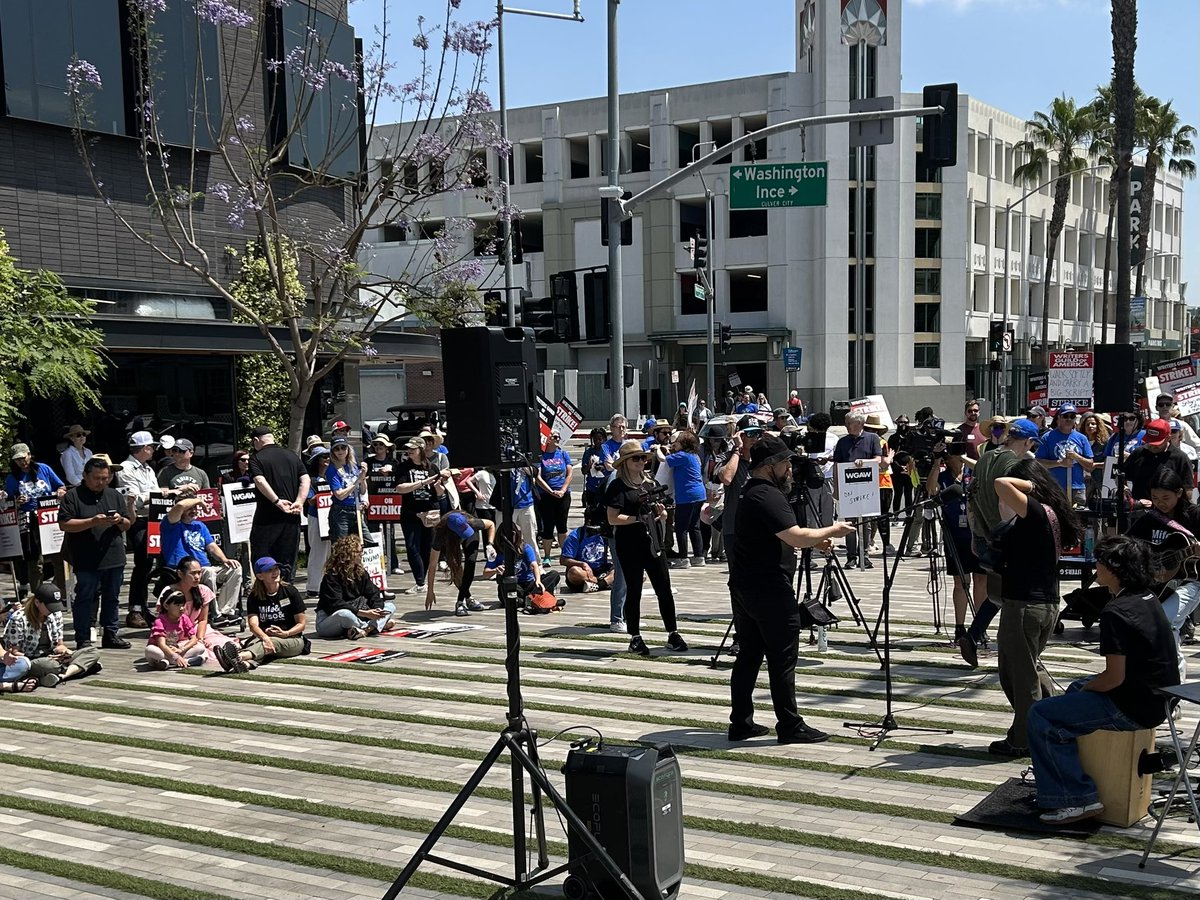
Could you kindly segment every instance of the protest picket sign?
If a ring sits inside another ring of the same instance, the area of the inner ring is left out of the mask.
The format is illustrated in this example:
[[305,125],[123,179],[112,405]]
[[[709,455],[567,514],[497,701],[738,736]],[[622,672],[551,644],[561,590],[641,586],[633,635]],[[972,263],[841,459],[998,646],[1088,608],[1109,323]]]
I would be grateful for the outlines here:
[[882,395],[868,395],[861,398],[851,400],[850,412],[860,413],[864,416],[874,414],[880,416],[883,425],[889,428],[893,428],[894,424],[886,403]]
[[1166,361],[1155,365],[1153,371],[1158,380],[1161,391],[1174,391],[1185,386],[1197,383],[1200,379],[1190,356],[1185,356]]
[[13,502],[0,505],[0,559],[5,560],[22,558],[23,554],[20,536],[19,508],[15,499]]
[[319,537],[327,540],[329,536],[329,517],[333,502],[333,497],[328,482],[323,478],[319,477],[313,480],[314,500],[317,512],[318,528]]
[[1200,413],[1200,384],[1192,384],[1182,387],[1176,388],[1174,392],[1175,403],[1180,416],[1188,416]]
[[880,514],[880,495],[877,463],[863,461],[861,465],[854,463],[840,463],[836,465],[836,481],[839,505],[839,517],[843,519],[876,516]]
[[219,491],[215,488],[197,490],[196,496],[205,499],[205,503],[200,506],[195,519],[207,523],[217,521],[223,518],[222,505]]
[[151,493],[149,499],[147,507],[148,515],[146,536],[147,546],[147,555],[156,556],[161,554],[161,520],[173,507],[176,501],[159,493]]
[[223,484],[222,491],[230,541],[233,544],[245,542],[249,540],[257,505],[257,490],[253,487],[244,487],[239,481]]
[[38,499],[37,518],[42,556],[61,554],[64,541],[64,534],[58,525],[59,503],[57,497],[44,497]]
[[1116,468],[1117,456],[1110,456],[1105,458],[1102,480],[1102,488],[1103,496],[1109,496],[1114,495],[1117,489],[1116,476]]
[[1049,355],[1047,396],[1048,408],[1057,408],[1065,404],[1071,404],[1081,411],[1091,408],[1093,393],[1093,353],[1086,351],[1051,351]]
[[369,522],[393,522],[401,520],[402,495],[396,491],[396,477],[391,474],[374,473],[367,476],[368,490],[366,512],[366,517]]
[[552,428],[555,416],[555,406],[540,392],[535,395],[535,402],[539,419],[540,447],[543,451]]
[[1037,405],[1046,406],[1048,395],[1048,373],[1043,371],[1029,373],[1027,400],[1030,407]]
[[374,584],[382,591],[387,589],[385,570],[383,559],[383,548],[378,544],[364,546],[362,552],[363,565]]
[[569,398],[563,397],[558,403],[555,409],[553,425],[553,430],[558,432],[564,444],[569,439],[583,418],[582,411]]
[[698,404],[698,397],[695,384],[695,379],[693,379],[690,384],[686,408],[686,422],[691,423]]

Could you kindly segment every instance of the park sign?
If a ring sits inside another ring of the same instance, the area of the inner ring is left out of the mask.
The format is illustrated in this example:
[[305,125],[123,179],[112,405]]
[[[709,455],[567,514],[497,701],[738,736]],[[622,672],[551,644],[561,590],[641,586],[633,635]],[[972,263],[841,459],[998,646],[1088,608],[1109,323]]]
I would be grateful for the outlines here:
[[745,164],[730,166],[730,208],[737,210],[783,207],[802,207],[825,206],[827,202],[828,184],[827,161],[814,162]]

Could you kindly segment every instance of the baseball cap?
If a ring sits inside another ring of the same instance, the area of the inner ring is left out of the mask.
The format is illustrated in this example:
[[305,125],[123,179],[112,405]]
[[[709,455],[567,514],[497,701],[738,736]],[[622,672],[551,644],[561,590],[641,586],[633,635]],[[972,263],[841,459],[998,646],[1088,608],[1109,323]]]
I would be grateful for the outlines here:
[[310,461],[324,455],[328,455],[331,449],[323,445],[314,445],[309,450],[309,459]]
[[333,423],[331,429],[332,431],[345,430],[349,430],[350,426],[343,420],[338,420]]
[[1077,409],[1073,404],[1065,403],[1058,408],[1057,413],[1058,415],[1071,414],[1077,414]]
[[776,407],[772,412],[773,417],[785,416],[789,414],[786,408],[782,407]]
[[1170,423],[1160,418],[1156,418],[1146,424],[1142,444],[1155,447],[1163,445],[1169,439],[1170,429]]
[[154,439],[152,434],[148,431],[137,431],[132,434],[129,439],[129,447],[139,447],[154,446],[158,444]]
[[778,437],[768,433],[750,450],[750,468],[757,468],[763,465],[769,465],[798,455]]
[[254,570],[255,574],[261,574],[279,567],[279,563],[272,557],[267,556],[258,558],[254,563]]
[[185,438],[175,440],[174,445],[174,449],[177,449],[185,451],[194,451],[194,446],[193,442]]
[[173,448],[175,444],[175,438],[171,435],[168,434],[161,437],[160,444],[163,450],[169,450]]
[[756,430],[761,432],[763,429],[762,423],[754,415],[746,414],[741,417],[737,422],[737,428],[741,431],[749,431]]
[[269,435],[273,435],[273,430],[270,426],[260,425],[251,430],[250,434],[251,438],[260,438]]
[[331,442],[330,449],[336,448],[342,446],[349,447],[349,443],[347,439],[343,437],[338,437]]
[[425,445],[424,440],[418,436],[410,439],[405,443],[404,448],[407,450],[424,449]]
[[462,540],[469,540],[475,535],[475,531],[469,523],[465,514],[455,512],[448,515],[446,521],[447,527]]
[[34,592],[35,597],[42,602],[50,613],[65,611],[65,605],[62,599],[62,595],[56,585],[51,582],[47,582],[40,585]]
[[1182,428],[1180,421],[1176,420],[1171,420],[1170,431],[1173,433],[1177,432],[1181,432]]
[[31,450],[28,444],[24,443],[16,443],[11,446],[10,457],[12,459],[19,459],[31,455]]
[[1030,420],[1026,418],[1019,418],[1009,424],[1009,436],[1025,439],[1037,439],[1039,435],[1037,426]]
[[1039,405],[1034,407],[1030,409],[1028,415],[1031,416],[1038,415],[1042,416],[1046,416],[1047,413],[1045,408]]

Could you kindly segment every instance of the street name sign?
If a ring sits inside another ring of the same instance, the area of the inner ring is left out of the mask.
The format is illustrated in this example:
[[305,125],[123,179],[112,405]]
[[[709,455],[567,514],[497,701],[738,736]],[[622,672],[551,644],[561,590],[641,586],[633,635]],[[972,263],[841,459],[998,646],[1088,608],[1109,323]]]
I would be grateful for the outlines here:
[[828,181],[827,161],[820,162],[774,163],[735,165],[730,166],[730,209],[761,209],[777,207],[800,207],[823,206],[827,205]]

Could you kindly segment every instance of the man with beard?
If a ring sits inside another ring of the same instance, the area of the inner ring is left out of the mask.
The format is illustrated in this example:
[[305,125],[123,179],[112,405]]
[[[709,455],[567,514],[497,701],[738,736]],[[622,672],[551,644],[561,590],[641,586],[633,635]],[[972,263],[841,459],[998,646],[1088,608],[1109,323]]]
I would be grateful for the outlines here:
[[797,549],[815,547],[829,553],[833,540],[854,530],[851,524],[840,522],[826,528],[800,528],[788,499],[792,488],[792,457],[796,455],[777,436],[766,434],[750,450],[750,473],[736,510],[737,554],[730,559],[735,625],[741,645],[731,676],[731,712],[728,739],[738,741],[767,734],[768,728],[754,723],[752,694],[764,657],[767,662],[771,696],[777,721],[776,730],[778,743],[814,743],[826,740],[829,736],[807,725],[796,709],[795,676],[801,622],[794,582]]

